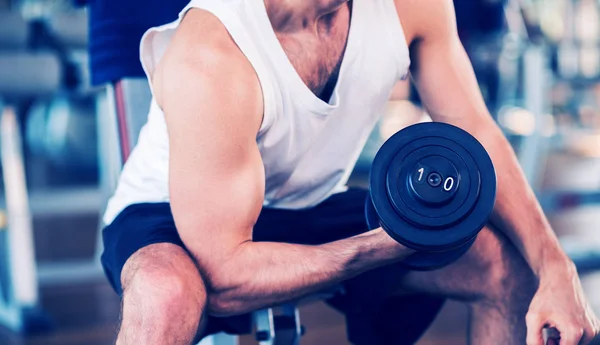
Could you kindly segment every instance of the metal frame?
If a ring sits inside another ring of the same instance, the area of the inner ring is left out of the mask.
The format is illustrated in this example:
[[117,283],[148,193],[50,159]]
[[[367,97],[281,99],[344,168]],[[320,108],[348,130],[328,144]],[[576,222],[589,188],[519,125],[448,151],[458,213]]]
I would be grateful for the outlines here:
[[3,170],[7,225],[0,234],[0,268],[1,272],[0,285],[0,323],[15,331],[28,332],[48,328],[50,324],[49,319],[39,306],[38,284],[33,237],[32,217],[29,204],[26,182],[20,130],[14,109],[8,107],[4,108],[0,107],[0,160]]
[[524,74],[523,78],[524,88],[524,107],[533,114],[535,121],[535,130],[523,141],[518,154],[520,162],[527,179],[534,189],[538,189],[545,164],[550,148],[550,143],[548,139],[542,132],[542,128],[544,125],[544,116],[550,112],[548,97],[551,81],[551,73],[548,60],[546,56],[548,51],[542,46],[533,45],[525,50],[523,58],[524,66]]
[[[37,216],[42,215],[53,215],[92,214],[97,213],[102,207],[104,200],[100,191],[96,188],[78,188],[76,189],[39,191],[29,194],[29,206],[32,214]],[[40,286],[49,286],[67,284],[83,283],[91,281],[96,281],[103,278],[104,274],[99,259],[93,255],[89,258],[71,260],[64,262],[37,262],[37,279]],[[0,201],[0,209],[2,204]]]
[[285,304],[277,308],[281,311],[276,316],[273,308],[264,309],[254,312],[254,321],[256,328],[256,339],[260,345],[299,345],[301,337],[303,333],[303,329],[301,325],[299,311],[295,304]]

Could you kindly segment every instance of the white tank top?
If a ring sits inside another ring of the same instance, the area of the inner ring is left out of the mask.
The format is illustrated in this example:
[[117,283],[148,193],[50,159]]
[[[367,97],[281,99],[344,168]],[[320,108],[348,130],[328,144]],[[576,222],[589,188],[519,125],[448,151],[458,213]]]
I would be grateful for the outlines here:
[[[314,206],[331,195],[345,190],[348,178],[370,133],[381,115],[395,83],[406,76],[410,64],[408,48],[393,0],[354,0],[347,45],[343,58],[338,80],[329,103],[322,101],[304,83],[287,57],[271,25],[263,0],[193,0],[183,10],[175,22],[148,30],[142,38],[140,51],[142,64],[149,77],[163,54],[183,16],[191,8],[201,8],[214,14],[224,25],[239,48],[253,66],[262,88],[264,105],[263,123],[256,138],[264,166],[266,179],[264,201],[265,206],[277,208],[296,209]],[[154,100],[149,111],[148,121],[141,131],[138,141],[123,169],[118,186],[108,205],[104,218],[105,224],[109,224],[124,208],[132,204],[169,201],[168,175],[169,149],[168,135],[164,115]]]

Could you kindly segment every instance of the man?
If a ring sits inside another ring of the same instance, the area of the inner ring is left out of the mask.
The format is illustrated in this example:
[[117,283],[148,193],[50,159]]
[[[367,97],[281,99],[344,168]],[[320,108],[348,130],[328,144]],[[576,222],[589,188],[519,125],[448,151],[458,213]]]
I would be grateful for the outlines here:
[[[231,329],[227,316],[239,315],[297,298],[340,284],[345,288],[330,303],[346,315],[350,341],[355,344],[393,344],[413,342],[427,326],[441,305],[440,296],[466,302],[471,312],[469,337],[472,344],[542,344],[542,327],[553,326],[560,330],[563,345],[587,344],[598,332],[598,324],[585,298],[573,264],[563,253],[519,167],[513,151],[487,112],[468,61],[457,36],[451,0],[303,0],[193,0],[183,11],[179,21],[147,31],[142,41],[142,61],[155,97],[147,121],[106,212],[104,267],[115,289],[123,295],[123,316],[117,344],[190,344],[196,335]],[[381,229],[367,231],[363,215],[365,191],[344,188],[350,172],[395,83],[408,74],[409,65],[425,105],[433,119],[463,127],[482,142],[495,162],[498,178],[497,204],[490,224],[480,234],[471,250],[454,264],[431,272],[407,272],[399,263],[413,251],[395,242]]]

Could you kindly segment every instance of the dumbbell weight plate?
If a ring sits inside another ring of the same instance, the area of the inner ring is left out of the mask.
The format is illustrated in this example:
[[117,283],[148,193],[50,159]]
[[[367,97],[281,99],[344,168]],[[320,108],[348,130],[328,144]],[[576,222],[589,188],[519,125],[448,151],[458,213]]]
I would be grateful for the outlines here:
[[[460,252],[464,253],[473,242],[476,235],[486,223],[495,201],[496,179],[492,162],[482,145],[468,133],[456,127],[441,123],[425,123],[411,126],[392,136],[378,152],[373,163],[370,176],[371,200],[367,202],[367,210],[371,202],[377,216],[376,226],[380,225],[397,241],[416,250],[427,252],[443,252],[446,257],[450,256],[452,250],[459,250],[454,254],[459,257]],[[427,184],[415,185],[415,178],[422,179],[432,173],[438,173],[444,182],[433,186]],[[423,264],[418,268],[422,269],[430,264]]]
[[[430,140],[416,140],[414,143],[421,146],[408,154],[406,149],[400,151],[393,157],[386,174],[386,181],[388,192],[388,196],[398,214],[405,216],[405,220],[412,222],[419,227],[445,228],[461,219],[471,210],[477,199],[480,186],[480,180],[477,167],[467,152],[452,141],[441,138],[426,138]],[[441,175],[443,182],[435,188],[431,188],[424,183],[420,184],[426,186],[422,189],[433,191],[437,194],[448,195],[447,203],[432,205],[423,205],[419,197],[415,197],[413,181],[421,175],[419,170],[423,167],[423,178],[430,173],[440,172],[440,160],[443,166],[451,165],[452,170]],[[447,182],[451,177],[452,185],[449,192],[443,190],[444,186],[450,186]],[[423,166],[422,161],[433,161],[431,166]],[[452,146],[461,156],[447,148]]]

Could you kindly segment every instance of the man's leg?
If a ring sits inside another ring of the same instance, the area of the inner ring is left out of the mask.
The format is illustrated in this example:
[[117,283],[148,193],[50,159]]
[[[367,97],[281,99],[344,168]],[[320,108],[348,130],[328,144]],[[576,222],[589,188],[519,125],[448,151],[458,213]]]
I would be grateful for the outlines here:
[[525,316],[532,297],[537,287],[536,279],[523,258],[506,237],[486,227],[481,233],[468,253],[456,262],[442,269],[426,272],[411,272],[406,275],[401,283],[401,290],[444,296],[465,302],[469,306],[470,314],[469,339],[471,344],[524,344],[526,335]]
[[123,291],[122,325],[118,336],[117,345],[141,344],[182,345],[188,345],[192,343],[204,316],[207,296],[203,282],[194,263],[187,253],[179,246],[169,243],[151,244],[139,250],[128,259],[121,274],[121,280]]

